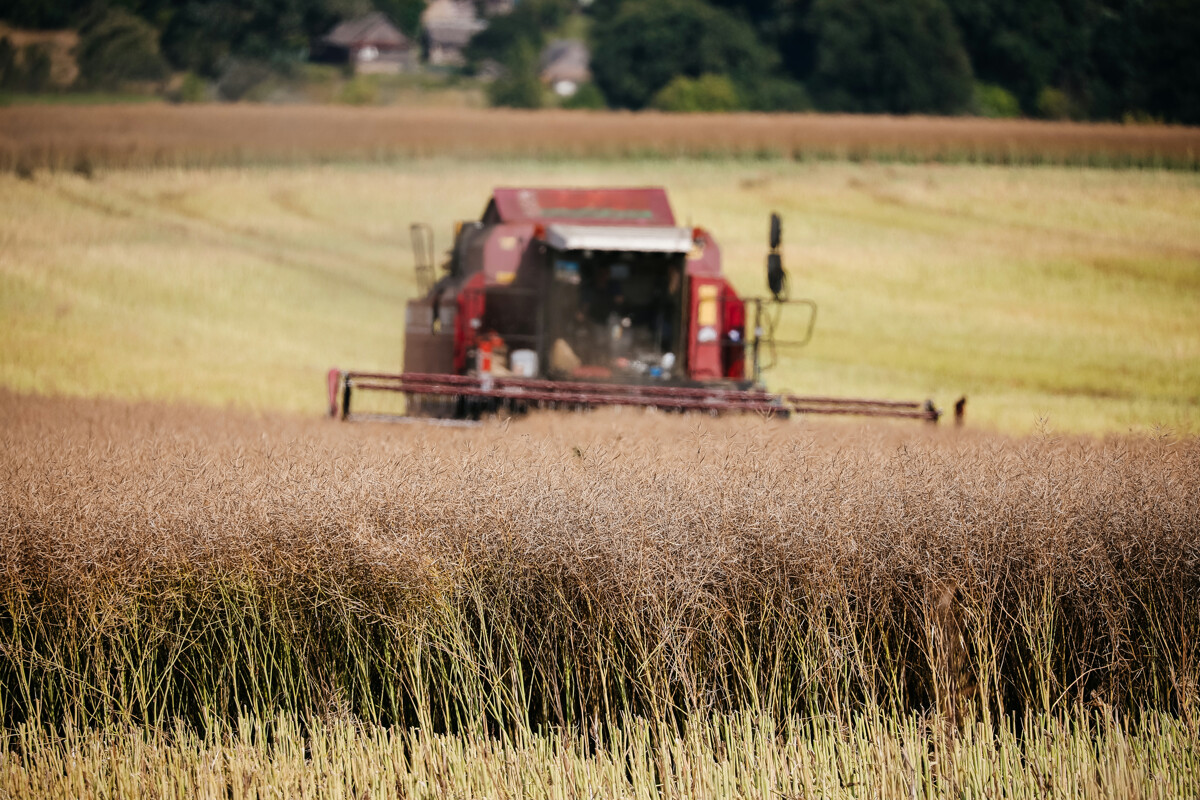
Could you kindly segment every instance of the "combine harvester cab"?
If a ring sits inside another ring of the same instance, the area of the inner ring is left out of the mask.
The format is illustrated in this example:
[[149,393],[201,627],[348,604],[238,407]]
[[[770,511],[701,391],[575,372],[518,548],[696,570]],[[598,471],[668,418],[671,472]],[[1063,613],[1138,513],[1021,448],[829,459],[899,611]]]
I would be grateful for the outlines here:
[[[782,300],[786,280],[777,251],[780,237],[779,217],[772,217],[768,279],[775,298],[741,298],[722,274],[720,248],[705,229],[678,226],[663,188],[585,189],[498,188],[480,220],[458,224],[443,277],[435,280],[432,231],[425,224],[411,226],[420,297],[407,302],[403,374],[329,372],[330,415],[350,418],[353,395],[363,391],[403,392],[409,416],[462,419],[500,411],[519,413],[535,407],[575,408],[618,405],[713,411],[736,410],[781,415],[799,412],[910,417],[935,421],[939,415],[931,404],[770,395],[760,381],[766,355],[773,364],[776,345],[805,343],[811,336],[817,308],[810,300]],[[804,305],[809,312],[806,336],[796,343],[775,342],[772,331],[784,304]]]

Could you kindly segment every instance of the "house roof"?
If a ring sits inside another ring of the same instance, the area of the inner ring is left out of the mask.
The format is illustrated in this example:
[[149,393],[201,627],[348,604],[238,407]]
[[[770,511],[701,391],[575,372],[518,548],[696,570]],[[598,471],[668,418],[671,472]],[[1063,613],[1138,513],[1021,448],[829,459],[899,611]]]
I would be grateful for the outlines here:
[[544,240],[550,247],[562,251],[581,250],[625,252],[688,253],[695,247],[692,229],[672,226],[615,226],[577,225],[554,223],[546,227]]
[[362,17],[341,22],[323,38],[325,43],[346,48],[367,46],[384,47],[402,47],[410,42],[388,19],[382,12],[373,12]]
[[487,24],[476,15],[474,4],[468,0],[434,0],[425,10],[422,15],[422,23],[431,41],[439,44],[459,46],[465,46],[474,34],[486,28]]
[[543,79],[553,82],[563,80],[582,82],[590,80],[590,53],[587,47],[582,41],[571,39],[561,39],[550,42],[543,51],[540,58],[540,74]]

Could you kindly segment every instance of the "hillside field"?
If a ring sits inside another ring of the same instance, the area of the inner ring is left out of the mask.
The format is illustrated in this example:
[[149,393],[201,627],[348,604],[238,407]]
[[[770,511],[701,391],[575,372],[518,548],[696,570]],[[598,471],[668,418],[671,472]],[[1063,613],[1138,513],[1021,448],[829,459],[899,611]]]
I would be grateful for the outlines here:
[[[449,245],[453,220],[477,218],[495,185],[665,185],[681,224],[703,225],[716,233],[731,280],[743,294],[764,294],[767,215],[775,209],[784,216],[784,252],[795,295],[815,299],[820,309],[812,345],[786,354],[767,380],[771,388],[805,393],[934,400],[944,408],[965,393],[971,424],[1013,432],[1036,430],[1116,432],[1162,426],[1181,433],[1200,429],[1200,180],[1195,172],[763,159],[538,160],[439,156],[426,159],[241,167],[130,169],[96,167],[92,176],[36,170],[30,180],[0,174],[0,385],[19,392],[168,400],[318,414],[323,410],[323,375],[329,367],[400,370],[404,302],[414,291],[408,224],[431,222],[441,251]],[[797,314],[780,334],[788,339],[802,322]]]

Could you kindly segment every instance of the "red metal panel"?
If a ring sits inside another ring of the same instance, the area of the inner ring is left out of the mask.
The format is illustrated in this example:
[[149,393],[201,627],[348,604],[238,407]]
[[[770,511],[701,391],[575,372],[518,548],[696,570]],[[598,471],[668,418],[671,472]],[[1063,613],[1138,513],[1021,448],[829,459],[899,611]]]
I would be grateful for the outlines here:
[[721,350],[721,293],[725,282],[719,278],[693,278],[689,281],[688,320],[688,361],[687,368],[689,376],[695,380],[715,380],[723,377]]
[[534,224],[506,224],[496,226],[489,234],[484,246],[483,261],[483,270],[488,285],[507,285],[512,283],[534,237]]
[[713,237],[706,229],[699,228],[695,229],[695,248],[687,255],[687,267],[686,271],[689,276],[706,277],[716,277],[721,275],[721,250]]
[[745,305],[731,285],[725,280],[722,291],[722,324],[721,337],[723,344],[723,371],[726,378],[739,380],[745,378]]
[[494,191],[493,202],[500,221],[504,223],[568,223],[586,225],[628,225],[675,226],[675,220],[665,190],[659,187],[619,188],[498,188]]
[[473,320],[482,320],[485,307],[485,275],[481,272],[474,275],[466,281],[458,295],[458,310],[456,321],[454,356],[454,369],[460,373],[466,370],[467,364],[467,350],[472,347],[478,334],[477,329],[471,325]]

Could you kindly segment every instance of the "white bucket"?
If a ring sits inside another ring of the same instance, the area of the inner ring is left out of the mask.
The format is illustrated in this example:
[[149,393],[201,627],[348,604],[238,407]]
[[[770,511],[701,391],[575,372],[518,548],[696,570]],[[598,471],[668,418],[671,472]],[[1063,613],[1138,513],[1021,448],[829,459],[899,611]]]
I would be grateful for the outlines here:
[[514,350],[510,355],[510,369],[512,374],[518,377],[533,378],[537,377],[538,371],[538,356],[535,351],[526,349]]

